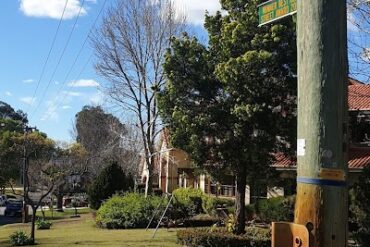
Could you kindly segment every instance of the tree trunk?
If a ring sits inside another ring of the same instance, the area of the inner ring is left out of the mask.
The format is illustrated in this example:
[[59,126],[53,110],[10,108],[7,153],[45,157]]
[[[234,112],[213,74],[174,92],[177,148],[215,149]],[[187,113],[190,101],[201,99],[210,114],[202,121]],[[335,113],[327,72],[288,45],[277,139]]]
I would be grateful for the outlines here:
[[153,154],[150,158],[150,164],[148,164],[148,168],[149,172],[146,182],[146,192],[145,194],[146,196],[152,194],[153,190],[153,181],[154,173],[153,175],[154,169],[155,157]]
[[33,212],[32,213],[31,229],[30,242],[30,244],[33,244],[31,245],[35,244],[35,226],[36,216],[36,212],[37,208],[36,207],[32,207]]
[[57,196],[57,211],[59,212],[63,212],[63,194],[59,192],[58,192],[56,196]]
[[242,168],[239,172],[236,177],[236,184],[237,182],[236,190],[236,194],[235,209],[236,207],[235,213],[235,217],[236,219],[234,233],[239,235],[245,233],[245,201],[246,181],[246,172],[244,168]]

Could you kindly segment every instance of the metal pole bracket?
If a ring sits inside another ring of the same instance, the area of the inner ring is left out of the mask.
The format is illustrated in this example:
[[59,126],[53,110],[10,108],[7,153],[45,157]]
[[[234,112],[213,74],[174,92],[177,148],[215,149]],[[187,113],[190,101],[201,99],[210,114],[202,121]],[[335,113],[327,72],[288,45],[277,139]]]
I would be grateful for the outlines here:
[[306,226],[288,222],[272,222],[272,247],[309,247],[309,232]]

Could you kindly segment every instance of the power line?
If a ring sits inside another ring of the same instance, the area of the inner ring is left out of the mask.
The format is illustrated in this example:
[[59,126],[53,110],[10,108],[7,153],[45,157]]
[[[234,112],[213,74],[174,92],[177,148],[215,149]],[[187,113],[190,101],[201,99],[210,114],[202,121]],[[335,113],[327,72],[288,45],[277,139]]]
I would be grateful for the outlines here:
[[[95,27],[98,20],[103,11],[104,8],[107,2],[107,0],[105,0],[103,3],[99,12],[90,28],[88,33],[83,43],[78,52],[76,57],[64,79],[63,82],[58,90],[56,94],[57,95],[59,94],[66,84],[69,76],[73,70],[87,42],[94,27]],[[79,74],[75,79],[75,81],[80,77],[82,73],[85,69],[89,61],[91,60],[92,56],[91,54],[87,62],[83,67]],[[62,98],[65,99],[65,98],[66,97]]]
[[[91,59],[93,55],[94,54],[91,54],[87,61],[85,63],[82,67],[79,73],[75,78],[74,81],[75,81],[79,78],[80,78],[82,74],[85,70]],[[62,104],[65,100],[67,96],[67,94],[66,92],[63,96],[62,100],[56,105],[55,109],[58,109]]]
[[33,112],[34,115],[36,113],[38,108],[40,107],[41,103],[45,97],[45,96],[52,81],[55,75],[63,57],[68,46],[70,42],[71,38],[76,26],[78,20],[81,14],[85,0],[83,0],[80,7],[79,11],[72,28],[67,39],[67,41],[58,60],[57,64],[47,85],[38,104]]
[[[33,94],[32,99],[32,101],[35,97],[41,81],[45,72],[46,67],[53,49],[57,38],[62,21],[64,16],[67,5],[69,0],[66,0],[63,10],[62,14],[58,23],[58,25],[52,41],[51,47],[50,48],[46,59],[43,65],[41,73],[38,80],[37,85]],[[22,123],[26,116],[26,115],[25,115],[22,120]],[[26,112],[29,110],[30,106],[29,106]]]

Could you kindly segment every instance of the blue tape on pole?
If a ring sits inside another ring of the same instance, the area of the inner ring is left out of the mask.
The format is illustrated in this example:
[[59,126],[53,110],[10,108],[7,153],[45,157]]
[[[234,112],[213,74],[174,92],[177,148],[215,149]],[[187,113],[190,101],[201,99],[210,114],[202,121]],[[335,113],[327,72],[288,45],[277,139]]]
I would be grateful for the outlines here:
[[297,177],[297,182],[300,183],[310,184],[319,185],[323,185],[339,187],[345,187],[347,186],[347,182],[346,181],[342,181],[323,179],[311,178],[301,177]]

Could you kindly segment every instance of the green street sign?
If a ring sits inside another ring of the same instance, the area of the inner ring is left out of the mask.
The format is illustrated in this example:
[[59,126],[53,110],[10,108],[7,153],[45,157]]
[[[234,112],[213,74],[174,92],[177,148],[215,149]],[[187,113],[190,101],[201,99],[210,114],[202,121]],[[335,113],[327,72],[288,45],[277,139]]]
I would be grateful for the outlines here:
[[[273,22],[287,16],[295,14],[297,11],[297,0],[270,0],[270,1],[263,3],[258,6],[259,18],[259,26]],[[308,1],[310,0],[305,0]]]

